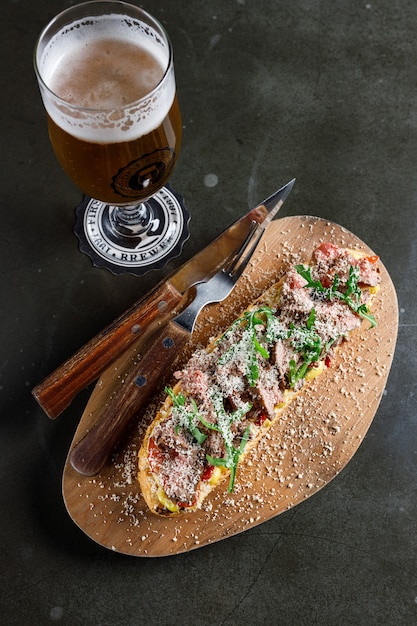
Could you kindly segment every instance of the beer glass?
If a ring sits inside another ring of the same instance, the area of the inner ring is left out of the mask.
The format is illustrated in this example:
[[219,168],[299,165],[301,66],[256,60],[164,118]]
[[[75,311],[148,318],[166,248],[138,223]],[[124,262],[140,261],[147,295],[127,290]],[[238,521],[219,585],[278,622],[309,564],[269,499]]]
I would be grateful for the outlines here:
[[159,22],[140,8],[123,2],[108,0],[95,0],[70,7],[58,15],[44,28],[35,47],[34,66],[47,117],[50,140],[58,160],[66,173],[85,195],[77,210],[76,233],[79,237],[81,250],[89,254],[95,265],[106,267],[115,273],[128,272],[140,275],[152,267],[162,267],[168,259],[179,254],[188,235],[189,216],[182,197],[166,184],[174,168],[181,146],[182,126],[176,91],[172,46],[165,30]]

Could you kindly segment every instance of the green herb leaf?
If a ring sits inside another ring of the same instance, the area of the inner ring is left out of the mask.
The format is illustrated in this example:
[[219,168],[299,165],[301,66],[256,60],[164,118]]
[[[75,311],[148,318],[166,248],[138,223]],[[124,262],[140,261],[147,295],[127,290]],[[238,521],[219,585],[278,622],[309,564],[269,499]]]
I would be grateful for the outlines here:
[[289,363],[288,382],[292,389],[298,381],[305,377],[311,364],[319,360],[323,354],[323,350],[321,338],[317,333],[314,328],[316,317],[316,312],[314,308],[310,312],[305,327],[297,327],[293,324],[290,325],[290,329],[288,333],[288,337],[293,347],[301,356],[301,361],[298,368],[296,362],[293,358]]
[[369,313],[369,308],[365,305],[360,305],[362,306],[358,307],[357,312],[362,318],[367,320],[370,324],[370,328],[374,328],[377,324],[376,320],[373,314]]
[[207,439],[207,435],[200,431],[196,424],[200,421],[200,417],[197,405],[194,399],[190,399],[192,409],[187,411],[186,404],[186,397],[182,394],[176,394],[172,388],[166,386],[165,391],[171,398],[173,403],[173,412],[178,420],[178,422],[175,427],[176,434],[178,434],[181,427],[186,428],[200,445]]
[[183,407],[185,404],[185,396],[182,394],[175,394],[174,390],[170,387],[165,387],[164,391],[170,396],[174,407]]
[[227,462],[229,461],[225,458],[212,457],[211,455],[207,454],[206,453],[206,458],[207,460],[211,465],[219,467],[220,466],[227,467]]
[[239,448],[235,448],[234,446],[226,446],[226,450],[227,454],[226,458],[213,457],[210,455],[206,454],[207,461],[214,466],[222,466],[230,469],[230,476],[228,489],[229,493],[233,492],[237,468],[240,458],[243,453],[250,435],[250,427],[248,426],[244,432]]
[[359,286],[359,282],[360,274],[359,267],[350,265],[348,278],[346,282],[346,290],[343,292],[339,291],[340,280],[338,274],[335,275],[331,288],[324,288],[320,280],[315,281],[312,277],[310,268],[306,268],[302,265],[296,265],[294,269],[307,281],[306,288],[311,288],[324,295],[324,297],[330,301],[335,297],[344,302],[356,313],[361,317],[368,320],[371,324],[371,328],[376,326],[376,321],[374,316],[369,312],[369,308],[364,304],[360,304],[362,295],[362,291]]
[[320,281],[314,281],[311,275],[311,268],[306,268],[301,264],[295,266],[296,271],[307,281],[307,285],[305,287],[313,288],[319,291],[323,291],[324,287]]
[[224,458],[213,457],[207,454],[206,457],[208,462],[216,466],[223,466],[229,468],[231,473],[229,484],[229,491],[233,490],[234,483],[238,461],[243,451],[250,434],[250,426],[247,427],[244,434],[239,448],[235,448],[232,443],[234,438],[231,428],[233,424],[241,420],[252,407],[251,403],[246,403],[231,413],[227,413],[224,407],[222,394],[215,390],[211,396],[213,404],[217,417],[217,425],[209,424],[200,416],[202,423],[208,427],[219,432],[222,436],[226,453]]
[[[220,342],[228,338],[237,325],[244,325],[246,330],[241,339],[231,346],[219,359],[219,364],[223,365],[232,360],[239,351],[247,355],[246,370],[246,377],[250,386],[255,386],[257,380],[259,375],[259,369],[257,361],[257,354],[261,355],[264,359],[269,359],[270,355],[267,349],[261,342],[268,346],[279,332],[283,336],[282,328],[278,325],[274,316],[274,312],[270,307],[262,306],[255,310],[245,312],[239,319],[235,321],[225,334],[217,341]],[[257,327],[262,326],[266,327],[265,334],[258,337]]]
[[196,427],[192,428],[190,428],[190,432],[194,437],[199,444],[202,445],[207,438],[207,435],[203,433]]
[[315,323],[316,317],[316,312],[315,308],[312,308],[310,312],[309,317],[306,323],[306,326],[308,330],[311,330]]
[[266,359],[270,358],[269,357],[269,353],[259,342],[256,337],[257,336],[253,336],[253,343],[256,350],[262,356]]
[[203,415],[199,415],[199,419],[200,421],[207,429],[215,431],[220,432],[220,429],[216,425],[209,422],[205,420],[202,416]]

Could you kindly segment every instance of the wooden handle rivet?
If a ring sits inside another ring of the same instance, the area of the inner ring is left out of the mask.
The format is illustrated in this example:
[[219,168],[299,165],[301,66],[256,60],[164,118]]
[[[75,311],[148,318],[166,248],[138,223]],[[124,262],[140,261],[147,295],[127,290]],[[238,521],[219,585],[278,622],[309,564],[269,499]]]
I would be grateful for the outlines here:
[[140,324],[134,324],[131,328],[132,335],[133,334],[137,334],[141,331],[141,327]]
[[142,387],[146,385],[147,381],[146,377],[142,375],[140,375],[136,378],[135,382],[138,387]]
[[173,347],[174,345],[174,340],[170,337],[165,337],[162,342],[162,346],[167,349],[169,349]]
[[158,303],[157,307],[160,312],[164,312],[167,308],[167,302],[163,300],[162,300]]

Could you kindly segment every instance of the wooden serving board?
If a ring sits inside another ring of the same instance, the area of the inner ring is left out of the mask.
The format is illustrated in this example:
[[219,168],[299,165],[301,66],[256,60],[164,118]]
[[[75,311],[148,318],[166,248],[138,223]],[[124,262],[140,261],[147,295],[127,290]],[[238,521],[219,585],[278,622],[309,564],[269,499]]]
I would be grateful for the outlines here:
[[[331,367],[303,389],[255,450],[239,465],[234,493],[227,493],[227,481],[208,497],[200,511],[175,518],[158,517],[147,510],[137,482],[137,454],[143,434],[162,397],[162,389],[139,414],[125,440],[100,475],[93,477],[80,476],[66,461],[63,476],[63,496],[69,514],[76,524],[94,541],[111,550],[135,556],[161,556],[178,554],[227,538],[259,524],[293,507],[323,488],[345,467],[360,445],[376,413],[388,376],[395,348],[398,325],[398,309],[395,289],[385,268],[381,263],[382,285],[374,300],[373,311],[378,325],[371,330],[366,320],[340,349]],[[278,219],[269,226],[247,270],[228,299],[219,304],[207,306],[200,315],[190,345],[175,365],[187,359],[193,347],[200,343],[205,345],[211,337],[224,330],[247,305],[281,277],[293,262],[309,261],[314,248],[324,240],[345,247],[356,247],[374,254],[363,242],[340,226],[314,217],[300,216]],[[73,446],[93,424],[115,392],[141,349],[138,343],[102,376],[95,387],[75,434]]]

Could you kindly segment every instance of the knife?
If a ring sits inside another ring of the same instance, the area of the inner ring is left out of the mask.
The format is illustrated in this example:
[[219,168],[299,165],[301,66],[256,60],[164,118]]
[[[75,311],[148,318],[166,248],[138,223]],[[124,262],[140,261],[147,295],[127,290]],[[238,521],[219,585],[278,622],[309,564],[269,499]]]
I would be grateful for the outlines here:
[[262,223],[252,219],[246,238],[210,279],[197,283],[195,297],[181,313],[161,327],[153,337],[152,345],[130,372],[114,401],[108,405],[99,419],[81,440],[72,448],[69,458],[72,467],[81,474],[89,476],[97,474],[104,465],[132,418],[149,398],[157,386],[161,385],[176,358],[188,341],[193,331],[195,322],[202,308],[210,303],[223,301],[231,292],[245,269],[268,225],[282,205],[292,187],[293,183],[275,194],[265,204],[267,212]]
[[247,236],[252,222],[262,223],[278,200],[284,202],[293,187],[295,179],[293,179],[230,226],[206,247],[160,282],[156,287],[133,305],[50,374],[32,390],[33,396],[49,418],[55,419],[68,407],[77,394],[91,383],[156,320],[163,314],[171,312],[180,305],[186,293],[192,286],[214,274],[223,260],[228,257]]

